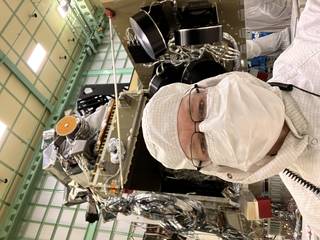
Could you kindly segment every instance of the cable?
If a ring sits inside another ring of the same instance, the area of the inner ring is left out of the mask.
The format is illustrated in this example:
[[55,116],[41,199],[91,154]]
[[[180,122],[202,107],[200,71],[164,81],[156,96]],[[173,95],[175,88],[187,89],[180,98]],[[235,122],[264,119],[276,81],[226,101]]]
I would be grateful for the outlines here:
[[279,82],[267,82],[272,86],[276,86],[280,88],[280,90],[285,91],[292,91],[293,89],[294,88],[317,97],[320,97],[320,95],[313,92],[311,92],[305,89],[303,89],[292,84],[288,84]]
[[320,95],[306,90],[298,87],[294,85],[292,85],[294,88],[299,89],[299,90],[307,93],[313,95],[317,97],[320,97]]

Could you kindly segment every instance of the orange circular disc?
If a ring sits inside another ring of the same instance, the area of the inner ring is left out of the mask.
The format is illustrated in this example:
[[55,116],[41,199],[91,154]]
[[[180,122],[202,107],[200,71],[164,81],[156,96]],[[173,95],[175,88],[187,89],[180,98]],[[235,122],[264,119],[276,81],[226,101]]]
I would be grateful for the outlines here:
[[56,125],[56,131],[59,136],[66,136],[74,132],[77,127],[77,118],[73,116],[66,116],[59,120],[59,121]]

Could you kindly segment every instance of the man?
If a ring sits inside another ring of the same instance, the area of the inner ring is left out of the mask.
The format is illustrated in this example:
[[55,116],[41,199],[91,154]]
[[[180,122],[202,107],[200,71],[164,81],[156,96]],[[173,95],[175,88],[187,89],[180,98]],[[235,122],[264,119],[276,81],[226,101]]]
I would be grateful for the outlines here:
[[259,38],[252,40],[246,40],[247,48],[247,58],[250,59],[257,56],[274,54],[276,52],[285,50],[289,46],[290,42],[290,34],[289,30],[291,18],[292,10],[292,0],[244,0],[245,13],[245,17],[246,27],[247,31],[256,32],[273,32],[272,34]]
[[[320,194],[313,190],[320,185],[320,98],[297,89],[287,92],[271,86],[255,78],[247,73],[231,72],[209,79],[204,80],[196,86],[191,86],[179,83],[166,86],[159,90],[146,106],[142,121],[143,132],[147,147],[152,155],[166,167],[176,169],[196,169],[206,174],[214,175],[231,182],[252,183],[279,174],[295,200],[303,217],[303,239],[316,239],[320,232]],[[320,94],[320,0],[308,0],[299,22],[296,37],[290,47],[275,61],[273,77],[270,81],[291,84],[311,92]],[[303,184],[297,181],[297,176],[304,179],[309,184]],[[284,173],[286,168],[297,175]]]
[[246,27],[248,31],[273,32],[278,32],[286,28],[290,27],[291,14],[292,6],[292,0],[258,0],[260,1],[252,0],[244,0]]

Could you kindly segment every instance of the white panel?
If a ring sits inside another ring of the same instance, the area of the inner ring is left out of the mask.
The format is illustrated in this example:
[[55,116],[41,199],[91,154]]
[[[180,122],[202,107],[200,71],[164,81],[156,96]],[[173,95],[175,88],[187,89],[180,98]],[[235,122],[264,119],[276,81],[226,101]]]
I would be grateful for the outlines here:
[[31,36],[26,30],[23,30],[19,36],[17,40],[14,45],[14,48],[18,54],[22,55],[23,52],[30,40]]
[[44,240],[50,240],[51,238],[52,233],[54,229],[54,226],[50,225],[46,225],[45,223],[42,227],[39,237],[39,239]]
[[88,224],[85,219],[85,214],[86,212],[81,210],[79,211],[78,211],[75,222],[74,223],[75,226],[80,227],[86,227]]
[[1,31],[3,27],[4,27],[12,13],[11,11],[3,1],[0,1],[0,7],[1,11],[0,18],[0,31]]
[[[4,84],[7,80],[10,74],[10,70],[3,64],[1,64],[0,67],[0,83]],[[1,44],[0,47],[0,49],[3,51],[1,48]]]
[[52,192],[46,191],[41,191],[39,194],[39,196],[37,202],[39,204],[48,205],[49,202],[52,194]]
[[128,83],[129,84],[131,80],[131,75],[123,75],[121,81],[121,83]]
[[82,229],[78,229],[74,228],[75,229],[72,229],[70,236],[70,238],[68,239],[73,240],[71,239],[77,240],[84,239],[86,231]]
[[18,34],[20,33],[23,27],[23,26],[18,20],[15,16],[10,20],[9,24],[6,27],[2,35],[9,43],[10,44],[12,44],[19,36]]
[[36,236],[39,228],[40,226],[40,224],[36,223],[26,223],[24,230],[21,235],[26,238],[35,239]]
[[67,233],[68,235],[69,228],[59,226],[56,231],[55,233],[54,240],[60,240],[64,239],[63,240],[67,239]]
[[100,70],[102,67],[102,62],[100,61],[98,62],[93,62],[91,66],[91,70]]
[[83,203],[81,204],[80,205],[80,209],[85,210],[86,212],[88,205],[88,203]]
[[[118,83],[122,82],[121,81],[122,76],[121,75],[117,75],[116,78],[116,82]],[[112,84],[114,80],[113,81],[113,76],[110,76],[109,78],[109,82],[110,80]]]
[[[65,50],[59,42],[58,41],[54,48],[50,56],[51,61],[55,63],[55,65],[62,74],[67,64],[70,59],[67,55],[66,51]],[[65,56],[68,58],[66,59],[62,58]]]
[[107,84],[108,82],[109,76],[107,75],[101,75],[100,77],[99,75],[97,82],[95,83],[100,84]]
[[146,229],[146,225],[145,224],[142,226],[136,226],[134,232],[134,234],[143,235],[145,233]]
[[51,5],[55,3],[55,1],[49,0],[41,0],[37,5],[37,7],[42,15],[45,15]]
[[[45,109],[44,107],[37,98],[30,94],[26,102],[25,106],[31,111],[32,111],[35,116],[39,119],[41,119],[42,118],[45,111]],[[47,121],[44,119],[42,119],[42,122]]]
[[50,9],[45,18],[46,18],[46,20],[57,37],[59,35],[62,30],[63,27],[65,23],[65,19],[62,18],[58,11],[58,6],[57,1],[52,1],[53,5],[51,9]]
[[52,204],[50,205],[57,206],[61,206],[63,203],[63,198],[64,192],[62,191],[56,191],[54,194],[52,201]]
[[18,16],[22,23],[26,23],[29,22],[34,23],[39,21],[39,19],[37,18],[32,18],[30,15],[36,11],[33,10],[35,10],[33,5],[31,1],[23,1],[23,3],[19,8],[16,13],[17,17]]
[[[25,61],[20,61],[17,65],[19,70],[20,70],[31,83],[34,83],[36,79],[36,74],[32,71],[28,65],[23,62]],[[27,56],[26,58],[27,59],[30,56]],[[26,54],[24,54],[23,59],[25,55],[26,56]],[[29,45],[28,50],[30,46],[31,45]],[[33,45],[33,44],[34,43],[30,44]],[[31,50],[30,53],[31,55]]]
[[61,75],[60,73],[54,66],[51,62],[52,61],[48,61],[44,67],[40,75],[40,78],[41,80],[47,87],[51,92],[54,92],[59,82]]
[[99,227],[99,229],[111,231],[114,223],[113,221],[108,222],[104,223],[102,220]]
[[97,81],[97,77],[87,77],[85,81],[86,84],[95,84]]
[[38,81],[35,86],[37,89],[45,98],[50,99],[52,95],[52,94],[45,86],[41,81]]
[[[110,239],[110,233],[102,232],[98,232],[98,233],[95,240],[106,240]],[[114,238],[114,240],[117,240],[117,238]]]
[[108,60],[107,60],[103,63],[102,68],[105,69],[112,69],[112,61]]
[[32,138],[37,136],[34,134],[37,132],[35,131],[39,124],[39,122],[31,113],[24,109],[23,109],[18,118],[14,126],[13,131],[19,136],[27,142],[31,142]]
[[45,182],[43,188],[48,189],[54,189],[55,185],[57,181],[53,176],[48,175],[45,180]]
[[0,95],[0,110],[1,108],[0,116],[0,120],[10,128],[14,122],[21,108],[21,104],[10,95],[7,91],[3,90]]
[[[15,169],[18,169],[23,159],[27,146],[26,144],[25,144],[13,134],[10,134],[7,139],[1,151],[0,152],[0,159],[11,167]],[[2,142],[4,141],[0,141],[0,143]]]
[[56,223],[57,221],[58,216],[60,211],[60,208],[49,208],[44,221],[48,223]]
[[118,55],[118,58],[127,58],[128,56],[126,52],[127,51],[120,51]]
[[131,222],[122,221],[118,221],[117,226],[117,230],[115,231],[124,233],[129,232],[130,226],[131,226]]
[[57,190],[64,191],[65,187],[61,182],[59,182],[57,187],[56,188]]
[[63,225],[71,225],[71,222],[75,213],[75,211],[70,209],[63,209],[63,210],[59,223]]
[[125,66],[125,68],[133,68],[133,66],[129,58]]
[[31,220],[37,221],[41,222],[44,216],[44,214],[46,210],[46,208],[45,207],[35,206],[33,210],[33,213],[31,215]]
[[116,65],[116,69],[119,68],[124,68],[125,62],[125,60],[116,60],[115,67]]
[[103,39],[102,44],[101,42],[101,46],[100,44],[97,49],[99,53],[100,52],[105,51],[107,50],[109,45],[110,45],[109,42],[109,40],[108,39]]
[[31,202],[34,203],[38,202],[37,201],[37,199],[40,193],[40,191],[36,190],[33,195],[32,198]]
[[28,89],[22,84],[20,80],[18,80],[16,76],[12,74],[11,75],[9,78],[7,83],[6,84],[6,88],[12,93],[13,93],[16,98],[22,103],[24,103],[29,93]]
[[33,212],[33,208],[29,206],[25,215],[24,214],[24,219],[29,220],[31,217]]
[[[22,1],[23,0],[6,0],[6,1],[11,9],[14,10],[15,10]],[[3,0],[2,1],[3,3]]]
[[42,44],[47,52],[50,52],[54,45],[56,41],[56,38],[54,34],[53,34],[45,21],[43,21],[37,31],[35,35],[35,37],[36,41]]
[[128,238],[128,236],[126,235],[121,235],[116,233],[114,239],[119,240],[127,240]]
[[92,61],[103,61],[106,56],[106,53],[104,52],[102,53],[98,53],[94,56],[94,60]]
[[43,181],[45,181],[46,175],[47,174],[43,174],[41,177],[40,181],[37,182],[37,188],[41,188],[43,184]]

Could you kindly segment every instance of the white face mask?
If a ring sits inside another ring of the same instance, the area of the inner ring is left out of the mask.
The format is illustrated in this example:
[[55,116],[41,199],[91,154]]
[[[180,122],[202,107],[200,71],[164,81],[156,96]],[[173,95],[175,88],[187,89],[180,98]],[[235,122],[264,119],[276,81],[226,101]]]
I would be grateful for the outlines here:
[[275,143],[279,136],[283,126],[285,117],[285,110],[284,105],[280,97],[272,91],[269,85],[255,78],[238,78],[234,75],[230,75],[223,79],[220,83],[213,87],[208,87],[207,102],[207,117],[199,126],[199,130],[205,134],[209,156],[214,165],[226,166],[246,171],[264,157],[265,157]]

